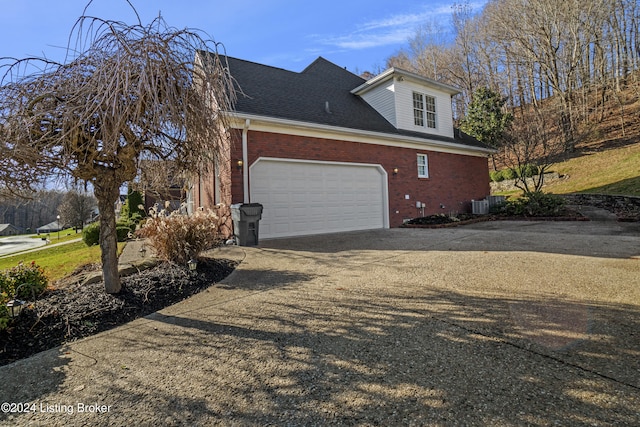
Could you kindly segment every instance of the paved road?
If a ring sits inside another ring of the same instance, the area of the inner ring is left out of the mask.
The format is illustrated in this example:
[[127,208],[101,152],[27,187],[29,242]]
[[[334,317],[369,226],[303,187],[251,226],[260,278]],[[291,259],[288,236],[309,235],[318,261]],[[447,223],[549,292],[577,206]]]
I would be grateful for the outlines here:
[[9,236],[4,238],[0,238],[0,256],[3,256],[36,248],[46,245],[46,241],[38,238],[34,238],[29,235],[22,235],[18,236]]

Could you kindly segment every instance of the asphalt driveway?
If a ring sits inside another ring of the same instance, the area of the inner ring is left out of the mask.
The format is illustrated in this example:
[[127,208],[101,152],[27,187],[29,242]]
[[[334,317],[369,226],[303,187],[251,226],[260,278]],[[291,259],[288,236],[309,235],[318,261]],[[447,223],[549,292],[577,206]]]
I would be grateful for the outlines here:
[[47,425],[555,425],[640,425],[640,226],[611,222],[544,223],[540,222],[491,222],[446,229],[395,229],[266,241],[256,248],[225,247],[215,251],[216,256],[242,258],[242,263],[223,283],[170,308],[111,331],[0,368],[0,402],[36,403],[21,414],[0,414],[0,423]]

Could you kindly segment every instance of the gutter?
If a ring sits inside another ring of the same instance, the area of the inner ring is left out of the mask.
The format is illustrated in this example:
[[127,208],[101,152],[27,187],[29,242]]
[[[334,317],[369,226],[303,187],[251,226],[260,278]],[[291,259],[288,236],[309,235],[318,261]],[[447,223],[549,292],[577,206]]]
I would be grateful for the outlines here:
[[243,176],[243,199],[244,203],[250,203],[249,192],[249,176],[248,153],[248,131],[251,124],[251,119],[247,118],[244,124],[242,134],[242,158],[243,166],[242,170]]
[[355,137],[359,139],[357,142],[367,142],[379,144],[382,140],[390,143],[387,145],[402,147],[406,144],[411,144],[415,148],[430,149],[436,151],[452,151],[461,154],[487,156],[498,151],[494,149],[477,147],[451,142],[440,141],[432,139],[383,133],[379,132],[340,127],[273,117],[256,115],[254,114],[233,112],[230,116],[232,121],[231,128],[240,128],[241,124],[236,121],[234,126],[233,119],[240,120],[244,120],[243,135],[243,153],[246,153],[245,138],[245,132],[248,126],[247,122],[253,121],[254,126],[262,127],[260,123],[268,125],[283,126],[289,129],[295,129],[312,131],[331,132],[342,135],[344,139],[350,141]]

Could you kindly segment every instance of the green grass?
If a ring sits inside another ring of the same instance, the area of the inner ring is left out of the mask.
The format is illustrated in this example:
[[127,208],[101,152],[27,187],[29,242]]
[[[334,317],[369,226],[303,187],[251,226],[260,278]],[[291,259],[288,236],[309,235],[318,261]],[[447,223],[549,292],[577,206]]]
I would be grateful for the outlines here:
[[[50,282],[60,279],[68,275],[80,266],[100,262],[100,248],[96,245],[88,248],[84,242],[81,241],[53,247],[50,246],[36,251],[15,255],[0,259],[0,270],[8,269],[17,265],[21,262],[28,263],[35,261],[37,265],[43,267]],[[120,253],[125,243],[118,243],[118,252]]]
[[553,165],[552,169],[562,175],[568,175],[567,179],[545,185],[543,191],[561,194],[579,192],[618,195],[640,196],[640,143],[635,143],[627,146],[599,151],[578,157]]
[[59,243],[75,239],[82,237],[82,233],[76,233],[72,227],[68,229],[62,230],[58,233],[59,232],[46,233],[42,233],[39,235],[34,235],[31,237],[39,239],[48,237],[51,243]]

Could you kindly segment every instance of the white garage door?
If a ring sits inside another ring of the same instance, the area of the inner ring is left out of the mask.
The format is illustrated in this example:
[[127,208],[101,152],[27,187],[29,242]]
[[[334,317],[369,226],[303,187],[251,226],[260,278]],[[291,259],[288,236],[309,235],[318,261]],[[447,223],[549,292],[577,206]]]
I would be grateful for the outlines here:
[[264,208],[259,231],[260,238],[283,237],[380,228],[388,227],[387,211],[386,174],[380,166],[372,165],[326,162],[297,161],[282,159],[269,159],[261,158],[250,167],[250,188],[251,202],[264,204]]

